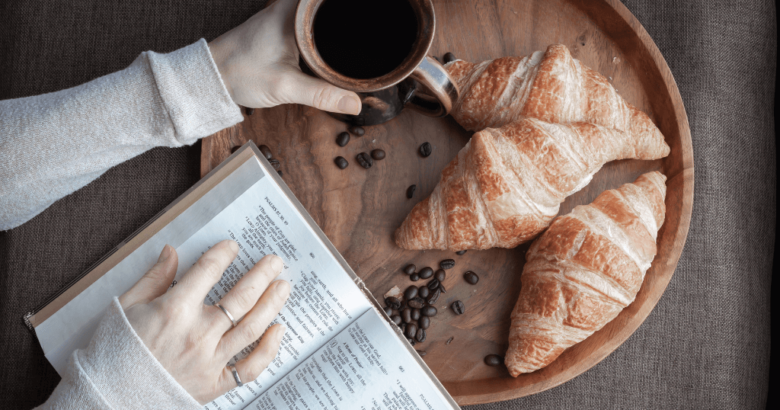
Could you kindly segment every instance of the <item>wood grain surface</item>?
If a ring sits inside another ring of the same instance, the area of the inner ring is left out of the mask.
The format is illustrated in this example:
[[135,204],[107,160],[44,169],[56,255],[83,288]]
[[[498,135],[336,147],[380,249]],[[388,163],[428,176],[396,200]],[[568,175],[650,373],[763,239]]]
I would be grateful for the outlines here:
[[[470,251],[460,257],[449,251],[406,251],[393,244],[393,233],[416,203],[431,194],[444,167],[472,136],[450,118],[428,118],[408,109],[386,124],[366,128],[366,136],[353,138],[343,149],[335,144],[336,135],[347,126],[316,109],[295,105],[257,110],[240,124],[203,140],[201,175],[208,173],[230,154],[232,148],[250,140],[269,146],[282,165],[283,179],[378,299],[395,284],[403,289],[413,283],[399,270],[408,263],[434,267],[445,257],[457,260],[444,283],[448,291],[435,305],[440,309],[429,330],[427,341],[415,347],[428,352],[424,359],[460,404],[485,403],[524,396],[552,388],[586,371],[611,353],[640,326],[662,295],[672,277],[688,234],[693,198],[693,153],[688,122],[679,92],[667,64],[646,31],[618,0],[494,0],[456,1],[434,0],[437,24],[431,55],[441,56],[451,50],[457,57],[476,62],[508,55],[526,55],[555,43],[565,44],[577,59],[608,77],[621,95],[629,102],[648,113],[666,137],[672,155],[659,161],[624,160],[607,164],[586,188],[565,200],[559,213],[566,214],[576,205],[589,203],[604,190],[616,188],[650,170],[661,170],[667,177],[667,215],[658,237],[659,252],[635,301],[608,325],[584,341],[564,352],[555,362],[541,370],[512,379],[505,368],[486,367],[482,359],[488,354],[505,354],[511,311],[520,290],[520,277],[528,244],[507,250]],[[367,170],[356,164],[355,154],[383,148],[388,157]],[[448,307],[455,299],[466,303],[466,313],[456,317]],[[416,150],[426,140],[434,146],[431,157],[421,159]],[[476,271],[482,279],[473,287],[461,278],[466,270]],[[351,164],[343,171],[332,162],[336,156],[344,156]],[[406,188],[415,183],[418,189],[413,199],[405,198]]]

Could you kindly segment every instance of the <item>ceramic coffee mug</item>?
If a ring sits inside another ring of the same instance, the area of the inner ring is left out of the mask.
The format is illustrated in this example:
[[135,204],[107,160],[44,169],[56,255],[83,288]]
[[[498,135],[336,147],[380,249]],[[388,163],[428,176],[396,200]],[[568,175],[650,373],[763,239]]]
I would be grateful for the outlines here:
[[437,117],[448,115],[459,95],[457,85],[439,62],[427,55],[433,40],[435,29],[435,16],[431,0],[408,0],[417,19],[417,34],[410,52],[402,62],[388,73],[375,78],[359,79],[348,77],[331,68],[323,59],[317,48],[313,29],[315,17],[324,0],[300,0],[295,14],[295,35],[301,58],[301,67],[305,72],[318,77],[338,87],[355,92],[361,97],[362,109],[358,115],[330,114],[343,121],[359,125],[374,125],[383,123],[397,116],[407,104],[426,115]]

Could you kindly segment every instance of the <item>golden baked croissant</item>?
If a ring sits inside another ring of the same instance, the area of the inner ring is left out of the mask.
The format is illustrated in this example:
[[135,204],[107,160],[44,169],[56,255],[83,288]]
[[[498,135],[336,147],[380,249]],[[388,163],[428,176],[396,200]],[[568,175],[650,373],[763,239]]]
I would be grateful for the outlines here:
[[534,119],[525,119],[497,129],[488,128],[475,134],[469,142],[442,172],[441,179],[430,196],[415,206],[395,234],[395,241],[401,248],[413,250],[428,249],[447,249],[457,251],[466,249],[511,248],[531,239],[548,226],[565,198],[585,186],[605,162],[624,158],[657,159],[668,155],[669,148],[661,135],[649,134],[637,139],[623,132],[587,123],[553,124]]
[[583,340],[612,320],[635,299],[656,253],[656,235],[665,218],[665,176],[657,171],[641,175],[634,183],[624,184],[620,189],[604,191],[589,205],[575,207],[571,213],[555,219],[549,229],[534,242],[528,251],[521,279],[522,285],[520,295],[512,313],[508,349],[504,361],[512,377],[534,371],[551,363],[567,348]]
[[450,115],[467,130],[476,131],[489,127],[496,128],[523,118],[534,118],[553,123],[587,122],[624,131],[633,137],[648,134],[661,134],[647,115],[624,101],[605,77],[574,59],[564,45],[550,45],[545,52],[538,51],[527,57],[506,57],[474,64],[461,60],[450,62],[445,66],[459,86],[460,96]]

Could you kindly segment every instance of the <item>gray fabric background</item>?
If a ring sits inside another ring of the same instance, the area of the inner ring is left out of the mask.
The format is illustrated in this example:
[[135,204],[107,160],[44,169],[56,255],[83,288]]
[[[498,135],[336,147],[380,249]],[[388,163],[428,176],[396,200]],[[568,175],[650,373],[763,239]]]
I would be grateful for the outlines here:
[[[664,296],[647,320],[629,340],[593,369],[561,386],[533,396],[508,402],[470,407],[474,410],[529,408],[763,408],[766,401],[770,346],[770,285],[776,221],[776,159],[773,109],[776,65],[776,9],[772,1],[681,1],[629,0],[624,2],[650,33],[669,64],[680,89],[689,117],[694,145],[696,173],[695,201],[689,237],[677,270]],[[20,316],[68,282],[197,181],[200,149],[196,146],[178,149],[156,149],[113,169],[94,183],[66,198],[23,226],[0,235],[0,409],[29,408],[44,401],[60,380],[43,355],[33,335],[22,326]],[[208,40],[242,22],[262,7],[265,1],[167,0],[124,2],[117,0],[33,0],[0,2],[0,100],[60,90],[126,67],[142,50],[171,51],[204,37]]]

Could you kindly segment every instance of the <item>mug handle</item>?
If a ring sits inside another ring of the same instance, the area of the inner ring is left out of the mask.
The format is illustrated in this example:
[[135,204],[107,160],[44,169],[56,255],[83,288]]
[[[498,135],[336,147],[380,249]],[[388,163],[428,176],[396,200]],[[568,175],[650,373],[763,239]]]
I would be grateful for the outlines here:
[[459,96],[459,90],[457,84],[448,73],[441,63],[430,57],[426,56],[421,63],[409,77],[422,86],[422,90],[418,87],[414,87],[407,101],[410,106],[415,109],[426,115],[434,117],[442,117],[448,115],[457,101]]

